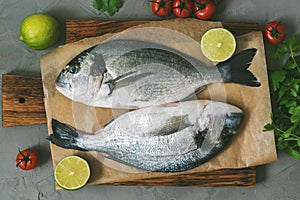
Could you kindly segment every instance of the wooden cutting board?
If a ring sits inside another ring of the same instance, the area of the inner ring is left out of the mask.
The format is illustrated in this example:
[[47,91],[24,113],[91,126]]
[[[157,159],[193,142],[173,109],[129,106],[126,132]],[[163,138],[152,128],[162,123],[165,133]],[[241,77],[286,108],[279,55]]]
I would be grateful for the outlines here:
[[[44,107],[42,83],[41,78],[37,77],[4,74],[2,77],[2,127],[38,124],[42,124],[46,123],[46,116]],[[187,186],[215,186],[238,187],[255,187],[256,181],[256,171],[254,167],[250,168],[240,169],[231,169],[219,170],[207,173],[201,173],[185,174],[178,176],[169,176],[165,178],[154,178],[137,180],[130,182],[116,182],[111,185],[132,185]],[[102,35],[108,33],[116,33],[133,26],[150,22],[148,21],[123,21],[125,22],[115,21],[85,20],[67,20],[66,25],[66,42],[69,43],[74,42],[87,37],[93,37]],[[233,32],[236,36],[258,30],[258,24],[254,23],[222,22],[223,26]]]

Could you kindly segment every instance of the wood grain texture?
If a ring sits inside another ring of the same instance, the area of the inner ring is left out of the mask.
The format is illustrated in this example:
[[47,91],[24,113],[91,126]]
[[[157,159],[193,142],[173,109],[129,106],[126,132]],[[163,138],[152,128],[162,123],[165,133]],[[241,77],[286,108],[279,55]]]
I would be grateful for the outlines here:
[[142,24],[149,22],[150,21],[128,21],[124,22],[118,21],[113,21],[87,20],[68,20],[66,23],[66,43],[71,43],[80,40],[84,38],[99,36],[109,33],[117,33],[122,31],[130,27]]
[[[2,75],[2,126],[6,127],[10,126],[36,124],[42,124],[46,123],[46,118],[43,100],[43,94],[41,78],[28,77],[13,75]],[[256,173],[255,166],[251,168],[237,169],[227,169],[214,171],[207,173],[196,173],[156,178],[152,178],[132,181],[120,182],[115,182],[110,185],[130,185],[135,186],[139,185],[158,186],[211,186],[234,187],[255,187],[256,183]],[[93,37],[102,35],[108,33],[114,33],[122,31],[130,27],[146,23],[150,21],[128,21],[124,22],[116,21],[84,20],[67,20],[66,25],[66,43],[74,42],[87,37]],[[254,23],[222,22],[223,26],[231,31],[236,35],[239,35],[258,30],[258,25]]]
[[[109,33],[116,33],[124,30],[133,26],[149,23],[151,21],[115,21],[109,20],[111,21],[89,20],[68,20],[66,23],[66,42],[69,43],[77,41],[83,39],[83,38],[99,36]],[[222,22],[223,26],[228,29],[234,34],[238,36],[249,32],[258,30],[258,23],[251,23],[229,22]]]
[[199,186],[222,187],[235,187],[254,188],[256,184],[256,173],[255,166],[251,168],[237,169],[226,169],[213,171],[206,173],[195,173],[185,174],[173,176],[154,178],[144,179],[132,181],[122,182],[117,182],[105,185],[116,185],[139,186]]
[[38,124],[42,124],[46,123],[46,116],[44,104],[43,99],[43,94],[42,83],[41,78],[37,78],[28,76],[24,76],[4,74],[2,76],[2,127],[15,126],[27,125]]

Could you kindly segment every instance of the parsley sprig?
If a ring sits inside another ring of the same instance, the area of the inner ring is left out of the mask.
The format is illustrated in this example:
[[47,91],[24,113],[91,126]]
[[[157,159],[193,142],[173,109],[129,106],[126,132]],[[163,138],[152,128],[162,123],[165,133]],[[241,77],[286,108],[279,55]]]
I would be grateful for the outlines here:
[[115,13],[119,11],[119,10],[122,6],[122,2],[121,2],[118,0],[93,0],[93,6],[94,8],[103,12],[107,12],[109,15],[110,16],[114,15]]
[[300,42],[294,34],[288,41],[279,45],[273,57],[283,60],[283,65],[281,69],[271,72],[269,77],[270,81],[270,87],[272,98],[273,112],[271,116],[272,122],[264,126],[264,131],[274,130],[277,143],[277,147],[279,150],[283,150],[300,160],[300,55],[298,55],[300,51]]

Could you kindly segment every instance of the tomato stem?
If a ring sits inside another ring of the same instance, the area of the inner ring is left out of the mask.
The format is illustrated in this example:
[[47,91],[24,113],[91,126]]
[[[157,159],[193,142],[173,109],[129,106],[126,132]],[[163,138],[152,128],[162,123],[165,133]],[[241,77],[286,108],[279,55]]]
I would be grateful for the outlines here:
[[276,39],[278,39],[278,35],[283,34],[285,34],[277,30],[278,25],[279,27],[280,21],[277,21],[276,25],[275,26],[274,28],[272,25],[270,25],[271,29],[266,28],[268,29],[266,30],[270,32],[272,37]]
[[155,12],[154,14],[156,15],[162,8],[167,16],[169,14],[166,8],[166,5],[170,4],[174,1],[170,1],[166,2],[163,0],[159,1],[151,0],[153,1],[149,1],[149,2],[158,4],[158,8]]
[[23,161],[25,164],[25,169],[27,168],[27,164],[28,162],[32,163],[32,160],[30,158],[30,148],[28,148],[27,151],[26,156],[19,148],[19,152],[22,156],[22,158],[20,159],[16,159],[19,161],[16,165],[17,168]]
[[22,162],[24,161],[22,159],[18,159],[18,161],[19,161],[16,165],[17,168],[21,163]]
[[182,0],[184,1],[180,0],[180,5],[173,8],[179,8],[180,10],[180,15],[181,15],[183,10],[187,10],[190,15],[191,12],[187,6],[187,0]]
[[202,3],[201,0],[200,1],[198,0],[196,1],[197,11],[205,9],[205,8],[207,5],[209,1],[210,0],[206,0],[205,3]]

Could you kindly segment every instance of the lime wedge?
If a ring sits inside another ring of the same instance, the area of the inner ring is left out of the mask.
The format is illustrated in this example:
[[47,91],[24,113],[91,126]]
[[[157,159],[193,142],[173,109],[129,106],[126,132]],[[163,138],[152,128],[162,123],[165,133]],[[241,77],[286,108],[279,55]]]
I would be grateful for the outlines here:
[[87,161],[80,157],[76,156],[69,156],[64,158],[59,162],[55,168],[54,173],[54,177],[57,184],[62,188],[68,190],[74,190],[79,189],[86,185],[87,182],[90,176],[90,169],[88,164]]
[[235,38],[231,32],[224,28],[212,28],[214,29],[210,29],[206,32],[204,34],[201,39],[200,43],[202,52],[208,59],[214,62],[222,62],[230,58],[234,53],[236,49],[236,42]]

